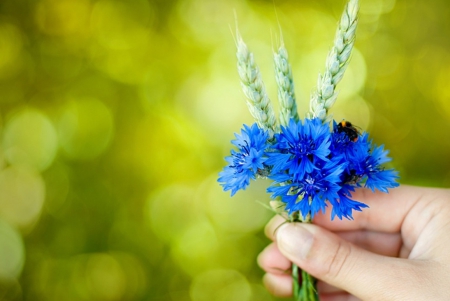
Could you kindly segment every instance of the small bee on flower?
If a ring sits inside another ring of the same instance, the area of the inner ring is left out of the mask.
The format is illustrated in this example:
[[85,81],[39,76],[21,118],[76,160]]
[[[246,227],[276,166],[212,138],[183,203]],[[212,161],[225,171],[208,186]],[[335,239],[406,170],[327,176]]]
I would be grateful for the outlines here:
[[348,121],[342,120],[337,126],[337,132],[340,133],[345,133],[351,141],[356,142],[361,134],[360,130],[350,122]]

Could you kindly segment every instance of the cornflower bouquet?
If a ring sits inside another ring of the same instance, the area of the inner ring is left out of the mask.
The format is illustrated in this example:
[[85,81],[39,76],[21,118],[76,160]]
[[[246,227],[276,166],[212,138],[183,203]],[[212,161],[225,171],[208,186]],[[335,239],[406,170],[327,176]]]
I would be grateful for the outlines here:
[[[353,219],[352,214],[354,210],[359,211],[369,206],[351,198],[353,193],[357,187],[369,187],[372,191],[379,190],[387,193],[389,188],[397,187],[398,173],[392,169],[384,169],[383,164],[391,160],[383,146],[378,146],[371,140],[366,132],[361,131],[350,122],[345,120],[338,123],[330,118],[329,110],[337,98],[336,86],[342,78],[349,63],[357,25],[358,0],[350,0],[347,4],[340,20],[333,46],[328,55],[324,74],[319,74],[317,86],[310,99],[310,110],[302,121],[298,115],[291,68],[283,42],[274,54],[275,70],[280,108],[279,118],[277,119],[253,56],[237,31],[236,38],[238,71],[249,110],[256,121],[253,125],[244,125],[240,134],[235,134],[236,139],[231,142],[238,150],[231,149],[231,155],[224,159],[229,163],[219,174],[218,181],[225,191],[231,190],[232,196],[258,178],[268,178],[274,181],[267,189],[271,196],[270,208],[285,218],[287,222],[302,222],[311,223],[316,213],[325,212],[326,206],[331,206],[331,219],[338,218]],[[314,277],[292,264],[293,292],[296,301],[318,300]]]

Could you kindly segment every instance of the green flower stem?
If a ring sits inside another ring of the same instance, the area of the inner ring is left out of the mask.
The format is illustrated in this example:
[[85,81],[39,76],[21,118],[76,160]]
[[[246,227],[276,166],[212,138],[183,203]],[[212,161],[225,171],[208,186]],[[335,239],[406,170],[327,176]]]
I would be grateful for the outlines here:
[[[293,291],[294,301],[319,301],[316,285],[317,280],[305,271],[300,269],[296,264],[293,264],[292,267]],[[301,278],[299,277],[301,272]]]
[[[316,286],[316,279],[305,271],[300,269],[297,265],[293,263],[292,266],[293,291],[294,301],[319,301],[319,298]],[[309,213],[304,221],[300,212],[296,212],[292,215],[293,219],[292,222],[310,223],[312,222]]]
[[292,266],[292,270],[293,288],[294,301],[298,301],[302,300],[301,291],[302,285],[300,285],[299,272],[299,267],[295,264],[293,262]]
[[301,293],[302,299],[298,299],[295,301],[299,300],[304,301],[319,301],[319,299],[316,286],[316,279],[306,272],[302,270],[301,274],[302,276],[302,282]]

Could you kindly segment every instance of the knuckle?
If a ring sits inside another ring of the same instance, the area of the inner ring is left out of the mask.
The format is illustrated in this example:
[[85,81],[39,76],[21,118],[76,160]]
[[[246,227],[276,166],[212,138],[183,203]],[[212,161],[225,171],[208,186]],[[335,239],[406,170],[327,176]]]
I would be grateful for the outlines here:
[[324,276],[329,279],[334,279],[342,277],[342,276],[345,271],[345,267],[347,267],[350,256],[352,251],[350,246],[344,242],[340,241],[337,245],[331,256],[329,261],[324,272]]

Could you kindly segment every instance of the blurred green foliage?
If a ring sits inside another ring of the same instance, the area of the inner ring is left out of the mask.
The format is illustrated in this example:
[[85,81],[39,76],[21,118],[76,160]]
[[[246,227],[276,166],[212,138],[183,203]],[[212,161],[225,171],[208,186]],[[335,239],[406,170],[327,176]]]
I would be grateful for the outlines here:
[[[272,214],[254,200],[268,201],[264,182],[259,182],[232,198],[216,183],[217,174],[226,162],[222,158],[229,153],[231,140],[243,123],[252,123],[241,92],[236,70],[233,34],[236,13],[242,35],[255,56],[272,99],[276,99],[272,54],[281,30],[291,59],[301,115],[307,112],[309,96],[333,40],[336,25],[345,1],[267,0],[178,0],[1,0],[0,8],[0,300],[172,300],[177,301],[236,300],[241,301],[274,300],[261,285],[262,272],[256,265],[255,257],[268,244],[262,229]],[[377,143],[384,143],[394,159],[393,166],[400,171],[402,183],[441,186],[450,186],[450,29],[448,3],[443,0],[361,0],[360,23],[351,64],[339,88],[340,96],[332,112],[337,120],[345,118],[369,131]]]

